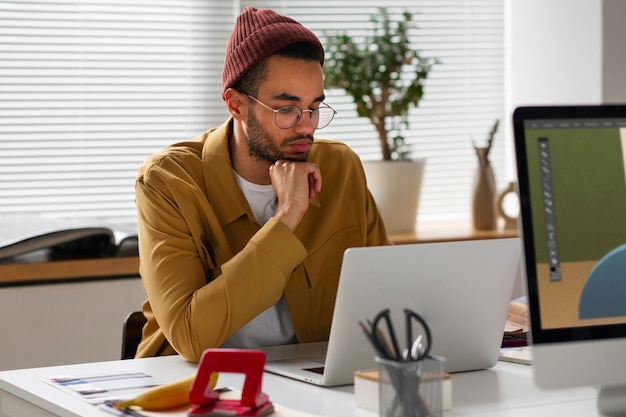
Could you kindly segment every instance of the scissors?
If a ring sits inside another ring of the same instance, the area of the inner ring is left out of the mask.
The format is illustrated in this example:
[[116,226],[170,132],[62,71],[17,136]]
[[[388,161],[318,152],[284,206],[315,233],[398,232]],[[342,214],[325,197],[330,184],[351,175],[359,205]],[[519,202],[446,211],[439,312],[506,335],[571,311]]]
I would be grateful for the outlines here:
[[[428,357],[431,344],[431,335],[430,328],[422,317],[414,311],[404,308],[406,339],[407,346],[401,352],[394,327],[390,315],[390,309],[385,309],[375,316],[374,320],[367,322],[369,327],[360,322],[359,324],[381,358],[398,362],[404,362],[419,361]],[[383,362],[388,376],[394,388],[396,395],[385,415],[395,416],[400,415],[407,417],[431,417],[435,415],[419,393],[421,378],[420,374],[416,372],[414,367],[399,367]],[[415,322],[421,326],[422,331],[413,339],[413,330]]]
[[[372,322],[368,321],[369,328],[360,322],[360,325],[377,352],[380,356],[387,359],[403,361],[416,361],[428,357],[432,341],[430,328],[422,317],[414,311],[404,308],[405,320],[405,329],[407,346],[401,352],[399,345],[394,326],[391,320],[390,313],[390,309],[387,308],[377,314]],[[413,339],[413,332],[414,322],[418,323],[423,330]],[[386,330],[383,330],[382,324]]]

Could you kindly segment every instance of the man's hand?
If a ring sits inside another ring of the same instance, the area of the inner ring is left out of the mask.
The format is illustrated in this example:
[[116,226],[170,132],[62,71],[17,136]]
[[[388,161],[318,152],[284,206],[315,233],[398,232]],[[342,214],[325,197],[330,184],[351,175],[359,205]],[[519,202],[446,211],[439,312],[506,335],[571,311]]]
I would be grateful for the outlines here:
[[275,217],[281,221],[292,231],[297,227],[309,206],[309,199],[315,196],[315,194],[321,190],[322,180],[321,173],[318,165],[312,163],[286,160],[280,160],[270,166],[269,171],[272,183],[278,199],[278,203],[275,215]]

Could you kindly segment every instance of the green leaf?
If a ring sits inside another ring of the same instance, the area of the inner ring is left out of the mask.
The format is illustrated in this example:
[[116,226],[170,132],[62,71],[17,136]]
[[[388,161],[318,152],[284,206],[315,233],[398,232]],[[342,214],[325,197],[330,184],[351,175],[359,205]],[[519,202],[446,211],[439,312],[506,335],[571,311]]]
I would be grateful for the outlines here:
[[[417,107],[424,94],[424,82],[435,64],[440,64],[436,57],[423,57],[411,44],[409,31],[415,28],[412,21],[414,15],[405,9],[399,20],[393,20],[387,8],[380,8],[378,14],[370,15],[371,29],[362,43],[358,43],[344,31],[336,31],[326,32],[326,62],[324,66],[326,87],[344,89],[354,100],[358,116],[368,118],[373,125],[378,127],[379,137],[384,156],[386,146],[390,151],[391,157],[399,159],[411,157],[401,133],[400,125],[408,128],[408,113],[411,107]],[[389,131],[395,131],[397,135],[389,139]]]

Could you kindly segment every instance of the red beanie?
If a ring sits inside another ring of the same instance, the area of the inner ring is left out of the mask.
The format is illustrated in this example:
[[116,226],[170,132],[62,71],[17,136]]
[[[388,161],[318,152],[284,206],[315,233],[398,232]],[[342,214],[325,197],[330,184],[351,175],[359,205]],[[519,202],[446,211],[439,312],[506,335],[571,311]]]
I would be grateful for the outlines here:
[[227,45],[222,79],[223,95],[228,88],[232,87],[255,65],[280,49],[291,44],[302,42],[310,43],[318,47],[322,52],[322,57],[324,51],[323,47],[317,36],[298,22],[286,16],[281,15],[270,9],[259,10],[248,5],[237,18]]

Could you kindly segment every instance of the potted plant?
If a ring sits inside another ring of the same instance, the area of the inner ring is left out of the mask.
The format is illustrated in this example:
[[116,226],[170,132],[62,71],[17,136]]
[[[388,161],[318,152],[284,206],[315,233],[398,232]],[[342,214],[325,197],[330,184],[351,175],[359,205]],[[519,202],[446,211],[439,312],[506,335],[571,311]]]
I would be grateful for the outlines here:
[[[364,163],[368,180],[368,185],[378,205],[389,232],[394,233],[414,231],[421,180],[426,159],[412,159],[410,146],[406,145],[402,130],[409,127],[408,114],[411,107],[417,107],[424,93],[424,83],[433,66],[439,62],[436,58],[422,57],[419,51],[413,48],[409,36],[413,15],[407,11],[402,12],[402,19],[394,21],[386,8],[379,8],[379,13],[371,16],[372,29],[362,42],[357,42],[345,32],[326,32],[326,61],[324,66],[326,87],[343,89],[354,101],[358,116],[369,119],[378,134],[383,164]],[[400,171],[396,179],[386,179],[378,172],[381,168],[385,170],[392,169]],[[409,208],[409,214],[395,213],[396,208]],[[394,188],[398,188],[399,196],[390,195]],[[409,183],[415,183],[411,192]],[[389,203],[385,203],[385,198],[391,199]]]

